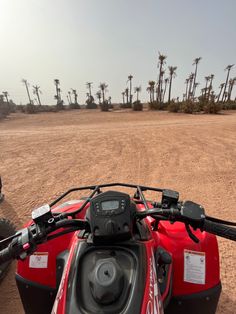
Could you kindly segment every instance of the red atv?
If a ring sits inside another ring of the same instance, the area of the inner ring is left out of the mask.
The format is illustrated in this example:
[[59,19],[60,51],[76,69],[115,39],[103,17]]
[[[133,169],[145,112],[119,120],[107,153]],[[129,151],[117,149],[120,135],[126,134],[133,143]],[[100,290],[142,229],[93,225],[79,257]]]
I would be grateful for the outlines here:
[[[236,224],[207,216],[202,206],[190,201],[179,202],[179,193],[171,190],[128,184],[115,183],[102,185],[81,187],[69,190],[49,205],[45,205],[32,212],[32,220],[21,230],[0,243],[9,246],[0,252],[0,262],[3,263],[14,258],[18,259],[16,280],[25,312],[35,314],[46,313],[65,314],[84,313],[125,314],[137,313],[148,314],[157,313],[196,314],[215,314],[221,290],[218,247],[215,234],[236,241]],[[59,206],[54,206],[72,191],[91,190],[91,195],[78,201],[69,201]],[[135,190],[134,196],[113,190],[114,185]],[[145,190],[159,193],[157,200],[149,202],[144,195]]]

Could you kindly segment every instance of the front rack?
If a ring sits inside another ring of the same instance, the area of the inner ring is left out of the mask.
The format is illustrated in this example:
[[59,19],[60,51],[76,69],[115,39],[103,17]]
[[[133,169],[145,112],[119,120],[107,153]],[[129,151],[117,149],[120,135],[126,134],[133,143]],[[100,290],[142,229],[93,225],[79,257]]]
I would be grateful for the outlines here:
[[143,193],[143,191],[151,191],[162,192],[165,190],[164,189],[145,186],[139,185],[120,183],[111,183],[107,184],[87,186],[86,186],[75,188],[70,189],[57,198],[57,199],[50,203],[50,207],[52,207],[69,194],[76,191],[89,190],[93,190],[93,191],[85,201],[80,208],[69,214],[73,215],[77,214],[82,211],[85,207],[95,195],[101,193],[101,188],[117,186],[123,187],[132,188],[136,189],[136,198],[140,198],[145,207],[145,210],[149,210],[149,208],[147,204],[147,201]]

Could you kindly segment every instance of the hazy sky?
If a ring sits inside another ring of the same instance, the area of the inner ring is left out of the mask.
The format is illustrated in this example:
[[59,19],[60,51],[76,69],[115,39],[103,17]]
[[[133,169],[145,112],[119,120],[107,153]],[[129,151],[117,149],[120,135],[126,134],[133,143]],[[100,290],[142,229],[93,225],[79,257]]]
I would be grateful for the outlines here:
[[[195,57],[203,57],[200,63],[197,81],[201,83],[198,92],[204,87],[204,76],[215,73],[214,89],[218,91],[219,84],[225,80],[226,74],[224,70],[227,65],[236,63],[236,0],[230,0],[52,0],[0,0],[0,36],[1,40],[0,61],[0,93],[6,89],[16,103],[27,103],[27,94],[20,79],[25,78],[33,85],[38,84],[42,90],[42,103],[47,104],[55,104],[54,96],[55,90],[53,79],[60,79],[63,99],[66,100],[66,93],[71,87],[78,90],[80,104],[85,101],[86,90],[85,83],[89,81],[93,82],[93,92],[97,92],[99,82],[107,82],[109,91],[113,101],[118,102],[122,101],[121,93],[126,87],[127,76],[131,73],[134,77],[134,86],[142,86],[141,96],[143,100],[149,98],[146,90],[148,79],[156,80],[158,51],[168,56],[167,65],[177,66],[177,76],[173,83],[173,97],[182,96],[185,89],[184,81],[190,72],[194,70],[192,62]],[[236,76],[236,66],[231,73],[231,77]],[[236,86],[232,96],[236,97]]]

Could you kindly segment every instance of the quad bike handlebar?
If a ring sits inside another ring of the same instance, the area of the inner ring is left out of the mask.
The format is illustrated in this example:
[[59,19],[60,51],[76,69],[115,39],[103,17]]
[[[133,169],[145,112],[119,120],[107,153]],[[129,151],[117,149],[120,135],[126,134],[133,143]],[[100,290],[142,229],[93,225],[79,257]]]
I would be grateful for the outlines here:
[[[36,249],[38,244],[48,241],[67,233],[79,230],[83,230],[88,233],[92,233],[91,224],[88,220],[73,219],[75,212],[68,214],[52,213],[49,204],[40,208],[32,213],[33,223],[29,227],[22,229],[12,236],[4,240],[0,241],[0,245],[9,245],[0,252],[0,264],[13,259],[19,259],[23,260],[29,255],[33,253]],[[192,231],[193,230],[199,229],[221,237],[236,241],[236,223],[207,216],[205,214],[204,208],[200,205],[190,201],[180,202],[175,199],[177,194],[169,193],[175,191],[166,190],[168,197],[163,200],[159,203],[153,203],[152,208],[149,208],[145,199],[142,194],[142,189],[148,189],[144,187],[137,186],[140,198],[135,197],[134,202],[139,203],[143,203],[146,210],[140,211],[134,211],[132,218],[134,222],[150,216],[156,221],[165,220],[172,222],[181,222],[185,224],[186,230],[191,239],[195,242],[199,241]],[[80,212],[93,198],[97,187],[88,187],[94,190],[92,194],[75,213]],[[171,203],[165,201],[171,199],[174,195],[175,201]],[[161,189],[154,189],[157,191],[161,191]]]

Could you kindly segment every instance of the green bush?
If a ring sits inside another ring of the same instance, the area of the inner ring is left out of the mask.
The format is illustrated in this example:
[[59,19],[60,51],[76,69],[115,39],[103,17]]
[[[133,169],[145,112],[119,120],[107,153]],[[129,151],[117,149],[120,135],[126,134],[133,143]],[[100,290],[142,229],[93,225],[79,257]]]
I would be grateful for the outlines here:
[[0,119],[7,117],[10,113],[12,113],[16,111],[16,106],[11,100],[7,103],[8,102],[4,102],[3,97],[0,97]]
[[226,103],[219,103],[221,104],[221,108],[225,110],[236,110],[236,102],[234,101],[229,101]]
[[97,109],[97,104],[93,102],[89,103],[87,103],[86,108],[87,109]]
[[69,105],[69,109],[80,109],[80,105],[77,103],[72,103]]
[[148,105],[150,110],[168,110],[168,103],[153,101],[155,102],[153,102],[150,103],[149,101]]
[[66,109],[65,108],[63,104],[63,100],[59,101],[61,102],[58,102],[56,106],[58,111],[62,110]]
[[37,107],[32,104],[30,104],[30,103],[25,106],[25,111],[24,112],[28,114],[33,114],[37,113]]
[[188,100],[186,101],[182,101],[184,102],[180,103],[180,111],[185,113],[192,114],[194,111],[194,103],[192,101]]
[[142,111],[143,109],[143,105],[140,101],[139,99],[137,102],[136,100],[133,104],[133,108],[132,106],[133,111]]
[[123,102],[120,106],[120,108],[127,109],[132,108],[132,104],[130,103],[124,103],[123,105]]
[[168,106],[168,111],[171,112],[176,112],[174,113],[179,112],[180,108],[180,104],[176,102],[172,101],[171,101]]
[[101,111],[107,111],[105,112],[109,111],[110,104],[109,106],[108,101],[104,101],[104,102],[100,104],[100,107]]
[[204,113],[215,114],[217,114],[221,109],[221,105],[219,103],[211,102],[213,101],[209,102],[206,105],[205,103],[204,109]]

